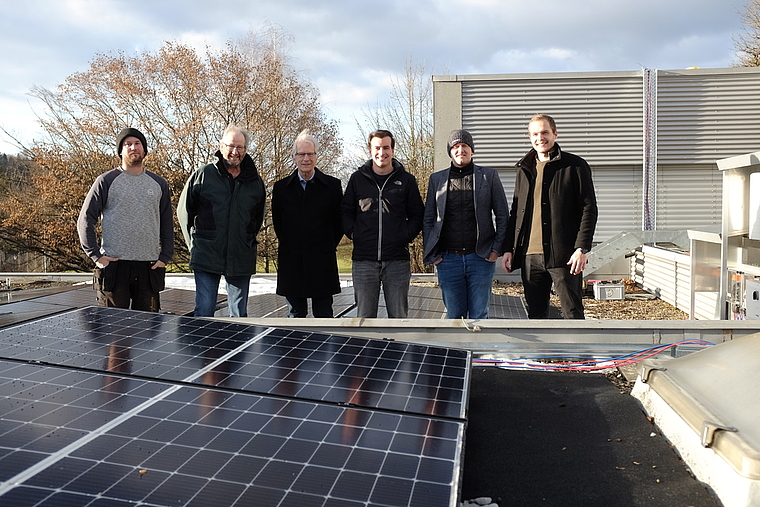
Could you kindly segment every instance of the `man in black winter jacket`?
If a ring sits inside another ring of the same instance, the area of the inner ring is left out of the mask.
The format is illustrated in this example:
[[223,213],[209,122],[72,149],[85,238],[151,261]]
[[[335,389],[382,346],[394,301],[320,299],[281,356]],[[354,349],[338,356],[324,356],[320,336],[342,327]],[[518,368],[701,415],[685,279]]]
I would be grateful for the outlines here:
[[343,231],[347,237],[353,240],[352,271],[353,284],[358,318],[377,318],[379,295],[381,285],[389,318],[406,318],[408,311],[408,292],[411,275],[408,245],[422,229],[424,207],[415,177],[406,171],[400,163],[393,158],[395,140],[388,130],[379,130],[370,134],[368,141],[371,158],[351,176],[341,204],[341,216]]
[[582,274],[587,262],[587,253],[591,250],[598,212],[590,167],[581,157],[562,151],[556,142],[557,134],[556,123],[552,117],[542,114],[532,117],[528,129],[533,149],[518,163],[514,195],[503,250],[502,266],[507,272],[520,267],[529,318],[546,318],[552,282],[559,297],[564,318],[584,319],[582,300]]

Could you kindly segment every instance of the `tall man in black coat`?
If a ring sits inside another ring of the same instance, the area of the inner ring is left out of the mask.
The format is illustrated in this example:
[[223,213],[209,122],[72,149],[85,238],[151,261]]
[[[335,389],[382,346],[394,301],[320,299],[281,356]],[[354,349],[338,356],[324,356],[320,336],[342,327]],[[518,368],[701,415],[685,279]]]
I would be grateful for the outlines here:
[[564,318],[584,319],[582,299],[582,274],[587,262],[587,253],[591,250],[598,212],[590,166],[580,157],[561,150],[556,141],[558,135],[555,121],[551,116],[540,114],[529,120],[528,131],[533,148],[518,162],[515,189],[503,250],[502,266],[507,272],[520,267],[529,318],[546,318],[552,282],[559,297]]
[[314,317],[333,318],[333,295],[341,291],[339,282],[336,249],[343,235],[341,225],[340,208],[342,193],[340,180],[324,173],[316,167],[319,148],[318,141],[304,129],[295,140],[292,151],[293,159],[297,169],[290,175],[274,183],[272,198],[272,212],[274,229],[279,241],[278,258],[277,294],[285,296],[289,306],[289,317],[306,317],[308,312],[307,298],[312,298],[312,313]]

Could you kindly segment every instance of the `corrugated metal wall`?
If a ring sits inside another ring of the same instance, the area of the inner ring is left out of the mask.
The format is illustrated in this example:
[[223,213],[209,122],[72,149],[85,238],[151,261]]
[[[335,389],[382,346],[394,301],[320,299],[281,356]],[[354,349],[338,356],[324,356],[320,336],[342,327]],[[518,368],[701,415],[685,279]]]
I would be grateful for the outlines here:
[[565,150],[581,155],[591,164],[641,163],[642,154],[642,76],[640,72],[629,73],[561,74],[539,77],[513,76],[490,80],[473,79],[462,82],[462,127],[471,131],[475,140],[478,163],[500,169],[513,166],[530,148],[527,132],[527,121],[537,113],[547,113],[555,118],[559,135],[558,141]]
[[592,167],[600,213],[600,219],[595,236],[595,242],[601,242],[623,230],[640,230],[641,224],[643,126],[642,103],[642,72],[629,73],[562,74],[540,79],[470,80],[462,82],[462,116],[463,128],[470,130],[476,142],[476,163],[499,169],[509,201],[513,195],[515,172],[514,165],[530,148],[526,122],[539,111],[551,114],[557,122],[558,141],[565,150],[581,155]]
[[694,165],[666,165],[658,167],[657,180],[657,217],[656,224],[658,230],[708,230],[721,225],[722,203],[721,197],[722,191],[722,175],[715,164],[696,164]]
[[658,71],[658,160],[660,164],[708,163],[713,165],[716,160],[755,151],[760,147],[760,69],[737,68],[697,71]]
[[[455,76],[462,86],[461,126],[471,131],[475,139],[477,163],[499,169],[510,203],[514,184],[514,164],[528,151],[527,122],[535,113],[544,112],[556,118],[559,136],[558,141],[564,149],[584,157],[592,167],[600,210],[595,242],[601,242],[623,230],[642,230],[644,91],[643,71],[615,72]],[[657,173],[656,228],[662,230],[702,229],[719,225],[721,218],[721,177],[714,160],[760,149],[760,69],[737,68],[675,71],[657,71]]]

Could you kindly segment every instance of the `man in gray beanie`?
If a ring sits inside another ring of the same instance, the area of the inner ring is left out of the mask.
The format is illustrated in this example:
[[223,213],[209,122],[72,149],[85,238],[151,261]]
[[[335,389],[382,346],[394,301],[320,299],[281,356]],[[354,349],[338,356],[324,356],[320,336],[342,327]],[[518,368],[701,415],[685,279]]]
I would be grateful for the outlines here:
[[423,224],[424,263],[435,265],[448,318],[462,318],[479,319],[488,318],[491,290],[496,261],[502,253],[502,245],[509,213],[506,197],[497,171],[491,168],[478,166],[473,163],[474,143],[471,134],[465,130],[453,130],[449,136],[447,150],[452,162],[449,168],[433,173],[430,177]]
[[[83,250],[96,264],[92,286],[97,292],[98,305],[156,312],[160,309],[159,293],[164,287],[165,267],[172,258],[174,246],[173,220],[169,188],[165,179],[143,168],[143,162],[148,150],[145,136],[138,129],[126,128],[119,133],[116,142],[117,152],[121,159],[121,166],[99,176],[93,184],[83,204],[77,223],[79,236]],[[101,220],[101,242],[97,240],[96,225]]]

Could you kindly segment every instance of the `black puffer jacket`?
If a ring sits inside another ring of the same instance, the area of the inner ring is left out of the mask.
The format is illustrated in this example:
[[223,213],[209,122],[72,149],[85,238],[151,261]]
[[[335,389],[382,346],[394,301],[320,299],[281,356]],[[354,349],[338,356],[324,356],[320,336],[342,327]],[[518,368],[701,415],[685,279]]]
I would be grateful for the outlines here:
[[415,176],[406,171],[400,163],[393,159],[393,170],[382,187],[378,185],[372,173],[372,160],[368,161],[352,174],[341,204],[341,216],[343,231],[354,242],[352,260],[388,261],[395,260],[410,260],[408,245],[422,229],[424,207]]

